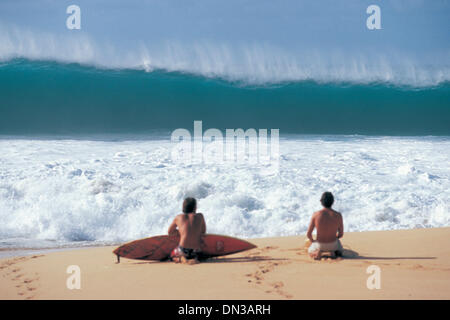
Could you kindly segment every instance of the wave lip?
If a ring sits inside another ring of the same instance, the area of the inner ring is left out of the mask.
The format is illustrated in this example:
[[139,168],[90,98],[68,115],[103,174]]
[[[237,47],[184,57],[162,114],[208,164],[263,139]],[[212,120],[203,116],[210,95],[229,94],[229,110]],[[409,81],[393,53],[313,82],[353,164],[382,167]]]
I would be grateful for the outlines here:
[[58,35],[15,27],[0,25],[0,61],[7,62],[19,58],[33,60],[43,60],[67,63],[76,63],[109,69],[133,69],[151,72],[157,70],[186,73],[251,85],[279,84],[288,82],[311,81],[322,83],[348,83],[359,84],[382,83],[400,86],[424,87],[437,86],[450,81],[450,54],[430,57],[415,57],[408,53],[392,52],[381,53],[347,52],[340,49],[323,52],[312,48],[301,51],[283,48],[268,44],[252,43],[248,44],[220,43],[201,41],[186,43],[174,40],[150,45],[143,43],[125,48],[121,48],[110,43],[98,41],[86,34],[68,35]]

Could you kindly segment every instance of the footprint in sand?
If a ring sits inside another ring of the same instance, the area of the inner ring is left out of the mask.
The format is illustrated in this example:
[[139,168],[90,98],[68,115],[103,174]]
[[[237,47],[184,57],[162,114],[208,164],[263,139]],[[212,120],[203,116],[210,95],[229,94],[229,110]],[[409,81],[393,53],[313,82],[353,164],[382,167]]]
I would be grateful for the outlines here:
[[23,275],[24,277],[24,274],[20,274],[16,275],[13,279],[15,281],[19,280]]
[[260,273],[258,272],[256,272],[254,276],[255,279],[258,280],[263,280],[264,279]]
[[279,282],[275,282],[270,284],[270,286],[274,288],[276,293],[284,297],[289,299],[293,297],[292,295],[287,293],[280,289],[283,287],[284,287],[284,283],[280,281]]
[[259,266],[260,272],[264,274],[265,273],[269,272],[273,270],[273,267],[265,265],[261,265],[263,266]]
[[266,246],[262,248],[261,247],[261,252],[266,252],[272,250],[278,249],[278,247],[276,246]]
[[284,283],[280,281],[281,282],[276,282],[271,284],[271,286],[275,288],[276,289],[280,288],[284,286]]
[[249,257],[257,256],[263,253],[265,253],[271,250],[274,250],[279,248],[276,246],[265,246],[265,247],[254,249],[249,252],[246,256]]
[[280,281],[264,285],[264,275],[274,270],[277,266],[291,263],[291,261],[288,262],[276,262],[260,263],[258,266],[258,270],[252,273],[249,273],[244,276],[248,277],[252,277],[248,281],[248,283],[256,283],[257,285],[268,286],[272,289],[264,291],[267,293],[275,293],[284,297],[290,299],[293,296],[281,290],[282,287],[284,287],[284,283]]
[[[246,274],[246,277],[250,277],[254,279],[253,280],[256,280],[259,281],[265,279],[262,276],[260,271],[256,271],[256,272],[248,274]],[[252,282],[252,280],[249,280],[248,281],[248,282]]]

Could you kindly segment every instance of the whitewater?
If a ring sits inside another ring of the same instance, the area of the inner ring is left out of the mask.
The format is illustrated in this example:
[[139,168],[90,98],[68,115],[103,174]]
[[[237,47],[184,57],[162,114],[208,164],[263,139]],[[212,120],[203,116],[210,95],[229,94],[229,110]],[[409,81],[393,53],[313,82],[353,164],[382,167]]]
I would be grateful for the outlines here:
[[183,197],[192,196],[199,200],[199,211],[205,215],[209,232],[249,238],[305,234],[312,213],[320,208],[319,198],[323,191],[332,191],[336,198],[335,209],[343,213],[346,231],[406,229],[448,226],[450,222],[450,166],[450,137],[293,136],[280,138],[280,158],[278,170],[272,170],[269,164],[253,165],[242,163],[186,164],[172,161],[170,153],[174,145],[167,139],[88,140],[72,139],[0,139],[0,247],[57,247],[115,243],[165,233],[173,217],[181,211]]

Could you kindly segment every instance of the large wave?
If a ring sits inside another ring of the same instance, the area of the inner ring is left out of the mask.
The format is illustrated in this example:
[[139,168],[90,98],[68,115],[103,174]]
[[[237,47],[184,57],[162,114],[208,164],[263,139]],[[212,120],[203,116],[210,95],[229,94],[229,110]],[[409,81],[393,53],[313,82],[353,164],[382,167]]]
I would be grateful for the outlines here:
[[425,87],[436,86],[450,81],[450,53],[436,53],[431,55],[418,57],[410,52],[392,51],[371,53],[370,51],[333,49],[320,51],[315,49],[290,50],[263,42],[238,43],[211,41],[195,41],[185,42],[178,40],[170,40],[149,44],[144,42],[134,45],[119,47],[108,41],[96,40],[87,34],[61,35],[0,24],[0,61],[7,61],[17,58],[32,60],[44,60],[68,63],[76,63],[109,69],[132,69],[149,71],[160,70],[171,72],[185,72],[206,77],[221,78],[228,81],[236,81],[251,85],[260,85],[302,81],[312,81],[322,83],[350,83],[359,84],[382,83],[399,86]]
[[322,84],[310,81],[288,82],[282,84],[253,86],[190,74],[157,70],[150,72],[134,70],[107,70],[73,64],[22,60],[14,60],[0,66],[0,134],[24,135],[47,134],[136,134],[192,127],[195,120],[202,120],[206,128],[255,128],[280,129],[280,133],[402,135],[450,135],[450,107],[450,87],[447,83],[437,87],[418,88],[393,86],[384,84]]

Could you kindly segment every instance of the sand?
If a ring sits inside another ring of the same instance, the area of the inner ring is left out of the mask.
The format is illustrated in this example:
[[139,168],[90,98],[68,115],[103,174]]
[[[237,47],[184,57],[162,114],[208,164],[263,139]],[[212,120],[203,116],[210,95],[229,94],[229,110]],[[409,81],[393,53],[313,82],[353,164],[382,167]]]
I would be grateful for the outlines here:
[[[215,259],[195,265],[185,265],[168,262],[152,262],[122,259],[120,264],[116,264],[116,258],[112,253],[113,247],[98,247],[0,259],[0,299],[450,299],[450,228],[409,230],[346,233],[342,241],[345,249],[345,257],[341,259],[325,259],[315,261],[308,257],[304,246],[305,236],[253,239],[249,240],[259,247],[243,253]],[[66,283],[69,276],[66,269],[71,265],[79,265],[81,273],[80,289],[68,289]],[[372,265],[378,266],[380,271],[380,289],[368,289],[367,284],[368,277],[367,268]]]

